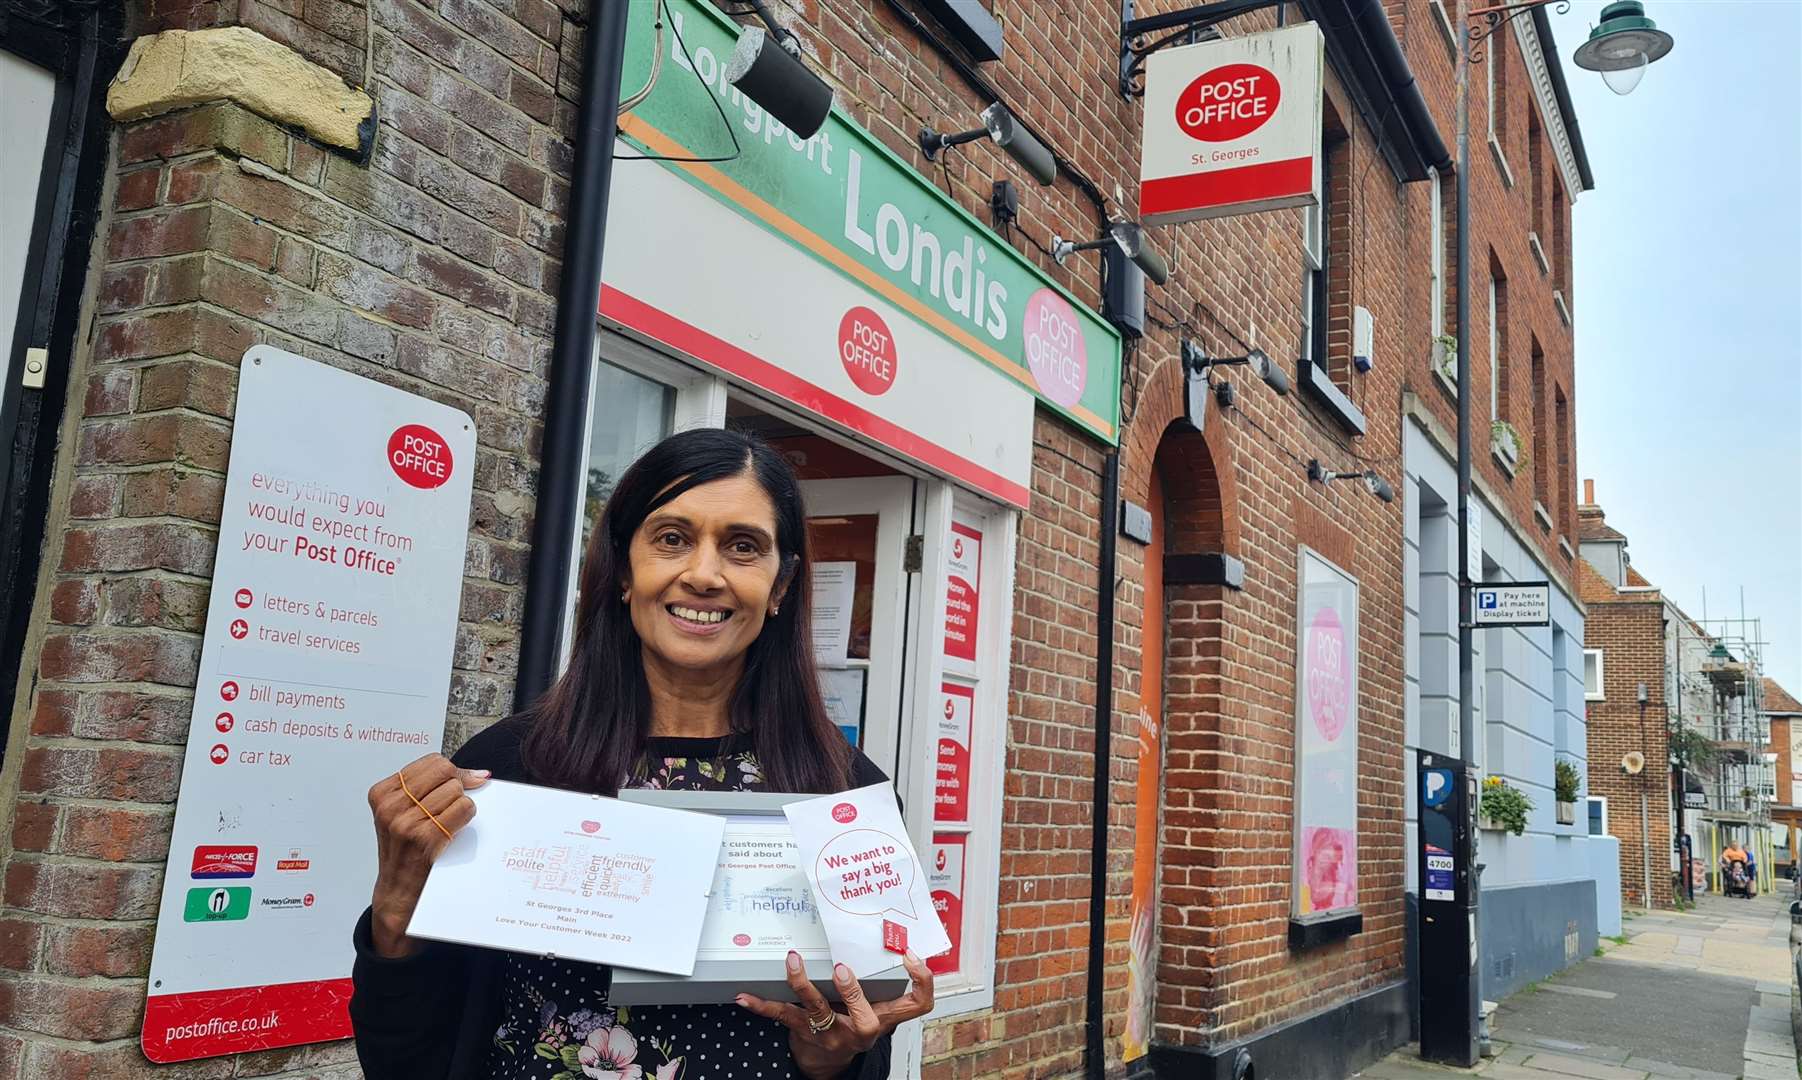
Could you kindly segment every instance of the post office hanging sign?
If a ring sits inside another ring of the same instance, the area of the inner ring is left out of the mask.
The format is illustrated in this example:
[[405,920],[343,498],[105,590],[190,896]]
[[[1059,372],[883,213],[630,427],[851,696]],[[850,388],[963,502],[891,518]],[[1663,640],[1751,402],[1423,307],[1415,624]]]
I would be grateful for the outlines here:
[[1146,224],[1161,224],[1317,204],[1320,179],[1324,38],[1316,24],[1308,23],[1276,30],[1163,50],[1152,54],[1146,62],[1141,177],[1141,215]]

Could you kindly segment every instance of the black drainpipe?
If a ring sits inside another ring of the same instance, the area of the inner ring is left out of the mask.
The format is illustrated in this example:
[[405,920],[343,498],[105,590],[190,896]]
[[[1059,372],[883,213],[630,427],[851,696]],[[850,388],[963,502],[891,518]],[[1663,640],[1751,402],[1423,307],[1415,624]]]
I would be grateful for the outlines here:
[[542,442],[514,706],[516,711],[527,709],[556,677],[570,563],[575,557],[577,521],[586,469],[581,457],[587,420],[601,281],[601,271],[629,0],[593,0],[586,39],[586,52],[553,345],[547,384]]
[[1108,872],[1108,823],[1110,802],[1116,546],[1120,472],[1119,449],[1110,447],[1103,462],[1100,523],[1101,530],[1098,569],[1095,741],[1092,841],[1086,1015],[1086,1075],[1093,1080],[1102,1080],[1106,1072],[1104,1033],[1105,923]]

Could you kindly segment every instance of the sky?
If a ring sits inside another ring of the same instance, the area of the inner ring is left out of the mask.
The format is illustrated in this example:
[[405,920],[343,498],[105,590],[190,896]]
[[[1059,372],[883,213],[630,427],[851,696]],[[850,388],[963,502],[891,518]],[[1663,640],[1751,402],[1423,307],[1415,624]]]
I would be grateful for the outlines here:
[[1628,96],[1617,96],[1570,58],[1599,18],[1602,3],[1579,0],[1551,21],[1596,184],[1573,203],[1578,477],[1592,479],[1609,524],[1626,535],[1633,566],[1694,618],[1715,618],[1739,618],[1742,586],[1747,616],[1763,619],[1766,673],[1802,697],[1802,59],[1802,5],[1790,0],[1647,0],[1646,14],[1675,38],[1674,47]]

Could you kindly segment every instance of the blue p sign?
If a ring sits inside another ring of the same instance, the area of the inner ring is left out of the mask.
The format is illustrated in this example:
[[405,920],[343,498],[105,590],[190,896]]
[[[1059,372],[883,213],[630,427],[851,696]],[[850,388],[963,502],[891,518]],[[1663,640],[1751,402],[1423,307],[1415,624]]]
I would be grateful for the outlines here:
[[1479,591],[1478,596],[1478,601],[1480,609],[1496,609],[1498,606],[1498,594],[1494,591]]
[[1422,773],[1422,801],[1426,807],[1436,807],[1445,803],[1452,793],[1454,776],[1452,770],[1442,769],[1428,769]]

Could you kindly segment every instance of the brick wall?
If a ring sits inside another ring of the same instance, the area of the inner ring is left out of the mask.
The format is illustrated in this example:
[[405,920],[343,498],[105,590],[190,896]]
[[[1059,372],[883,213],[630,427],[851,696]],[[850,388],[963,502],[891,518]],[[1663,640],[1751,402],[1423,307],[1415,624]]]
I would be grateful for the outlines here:
[[[1664,601],[1659,593],[1617,594],[1592,573],[1584,578],[1586,606],[1585,648],[1603,650],[1603,699],[1586,702],[1589,759],[1588,794],[1608,799],[1609,833],[1620,840],[1622,900],[1629,906],[1647,907],[1644,864],[1650,864],[1651,906],[1668,907],[1674,905],[1670,867],[1672,806],[1665,699]],[[1619,764],[1629,750],[1644,753],[1646,768],[1637,776],[1625,776]],[[1643,844],[1640,810],[1642,792],[1646,799],[1649,846]],[[1636,698],[1639,683],[1647,687],[1648,701],[1642,712]]]

